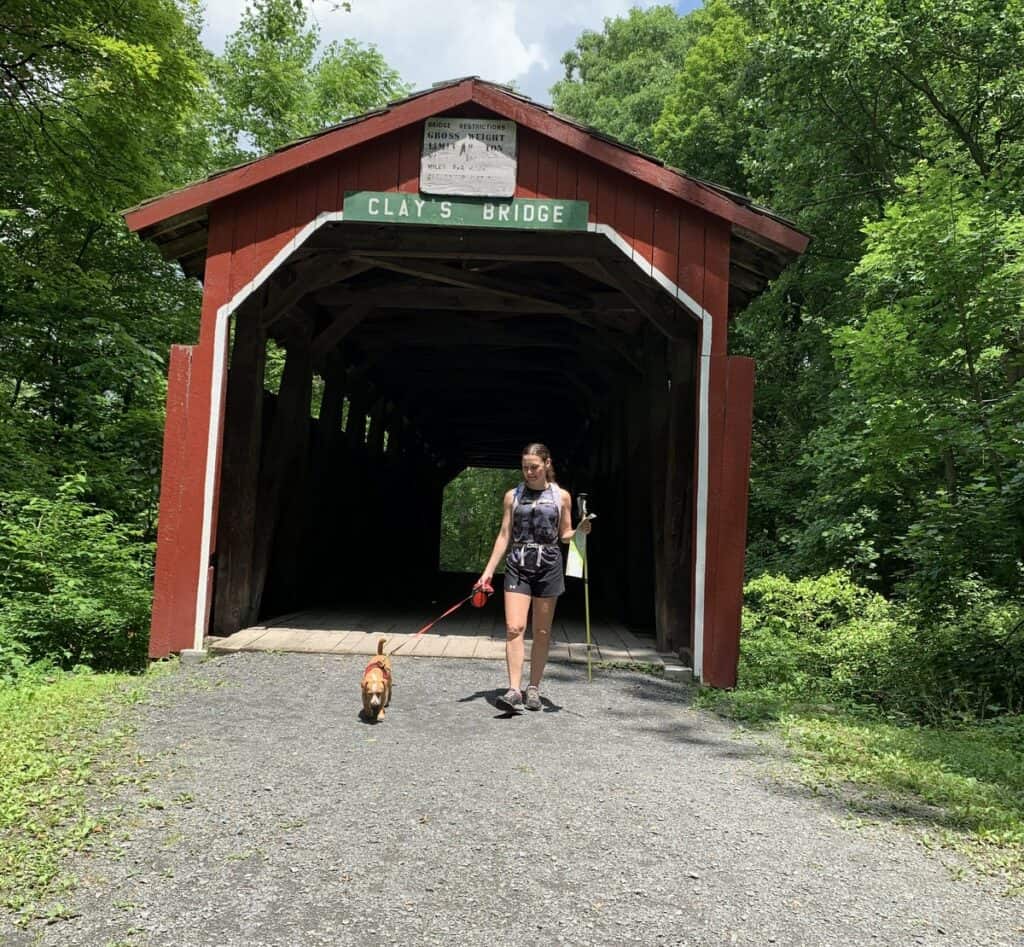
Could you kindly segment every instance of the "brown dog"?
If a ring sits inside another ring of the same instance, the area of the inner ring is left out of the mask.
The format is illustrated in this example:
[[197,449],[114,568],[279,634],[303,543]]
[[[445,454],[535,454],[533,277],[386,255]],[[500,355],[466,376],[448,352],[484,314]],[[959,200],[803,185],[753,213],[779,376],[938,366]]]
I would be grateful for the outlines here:
[[385,715],[385,708],[390,704],[392,681],[390,657],[382,653],[386,639],[381,638],[378,643],[377,655],[365,668],[361,683],[363,714],[364,719],[372,721],[383,719]]

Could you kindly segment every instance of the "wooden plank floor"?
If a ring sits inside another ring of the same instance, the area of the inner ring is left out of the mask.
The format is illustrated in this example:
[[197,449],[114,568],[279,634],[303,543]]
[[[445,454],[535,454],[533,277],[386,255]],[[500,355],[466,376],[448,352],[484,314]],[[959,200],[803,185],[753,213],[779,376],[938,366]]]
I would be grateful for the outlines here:
[[[466,606],[417,639],[412,636],[428,619],[406,612],[390,611],[385,608],[309,610],[283,615],[262,624],[243,629],[229,637],[208,639],[210,650],[218,652],[233,652],[241,650],[371,654],[376,653],[378,638],[387,637],[386,650],[402,656],[464,658],[505,660],[504,622],[500,607],[477,609]],[[650,638],[639,638],[622,625],[606,621],[591,621],[592,660],[614,663],[639,663],[664,665]],[[587,654],[585,626],[583,620],[570,617],[563,619],[556,617],[549,656],[550,661],[585,663]],[[526,650],[528,659],[531,642],[527,631]]]

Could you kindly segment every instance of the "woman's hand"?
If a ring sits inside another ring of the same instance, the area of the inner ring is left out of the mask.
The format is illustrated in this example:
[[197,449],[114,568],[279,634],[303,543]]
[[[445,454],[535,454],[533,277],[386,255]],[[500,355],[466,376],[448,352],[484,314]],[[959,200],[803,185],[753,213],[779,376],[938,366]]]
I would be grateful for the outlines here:
[[481,588],[488,592],[493,592],[493,587],[491,581],[493,578],[493,573],[485,571],[476,582],[473,587],[474,590]]
[[576,528],[576,532],[581,533],[585,535],[590,533],[592,529],[592,517],[588,516],[579,522]]

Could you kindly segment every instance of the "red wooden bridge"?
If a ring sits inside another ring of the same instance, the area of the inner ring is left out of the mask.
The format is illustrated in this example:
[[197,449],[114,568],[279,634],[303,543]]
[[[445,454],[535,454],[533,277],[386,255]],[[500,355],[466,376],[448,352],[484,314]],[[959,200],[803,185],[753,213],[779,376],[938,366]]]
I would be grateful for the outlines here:
[[[125,212],[128,225],[205,284],[199,342],[171,352],[151,648],[154,656],[201,646],[209,634],[225,637],[277,614],[371,599],[383,608],[436,582],[444,485],[467,466],[515,467],[522,444],[538,439],[551,445],[563,487],[589,491],[602,515],[590,581],[607,620],[654,631],[658,651],[682,651],[702,680],[722,687],[734,684],[740,627],[754,366],[727,353],[727,322],[805,248],[808,238],[782,219],[731,192],[688,177],[500,86],[467,78],[435,87]],[[510,198],[473,200],[428,193],[421,185],[427,121],[440,117],[505,123],[515,139]],[[267,352],[271,342],[287,351],[280,385],[268,393]]]

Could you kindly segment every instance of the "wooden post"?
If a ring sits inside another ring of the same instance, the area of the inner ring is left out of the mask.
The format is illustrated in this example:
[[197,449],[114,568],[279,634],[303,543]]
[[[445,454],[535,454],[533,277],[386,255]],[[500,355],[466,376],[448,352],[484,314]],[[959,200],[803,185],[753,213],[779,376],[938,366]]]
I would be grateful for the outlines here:
[[650,440],[651,501],[656,647],[662,651],[668,650],[670,635],[666,597],[666,584],[672,578],[665,573],[665,518],[668,412],[668,377],[664,339],[647,328],[645,332],[644,358],[648,389],[648,412]]
[[696,346],[686,341],[669,342],[669,360],[670,380],[665,487],[665,521],[663,573],[667,579],[663,597],[668,650],[675,651],[686,648],[692,656],[691,590],[693,511],[692,494],[695,438],[696,374]]
[[253,573],[253,544],[257,514],[257,497],[259,486],[264,374],[266,354],[266,337],[257,312],[248,312],[237,317],[228,380],[221,471],[216,564],[216,585],[213,608],[213,635],[228,636],[248,623]]
[[312,589],[318,599],[331,587],[330,577],[333,573],[331,542],[338,513],[338,501],[343,473],[340,448],[343,438],[341,427],[346,391],[345,366],[336,358],[326,365],[324,387],[311,456],[311,478],[310,501],[307,511],[307,528],[310,540],[307,546],[310,554],[306,556],[312,579]]
[[640,384],[630,385],[626,398],[627,431],[624,448],[626,468],[629,472],[629,488],[625,490],[625,514],[628,527],[624,552],[626,557],[625,568],[627,589],[625,618],[628,624],[640,627],[653,625],[654,615],[654,563],[649,532],[651,517],[651,478],[647,471],[651,448],[646,393]]
[[264,454],[258,497],[258,515],[253,545],[253,571],[251,593],[246,624],[254,624],[260,613],[269,570],[272,547],[280,518],[282,493],[293,465],[300,460],[305,465],[305,451],[308,438],[312,375],[310,340],[312,323],[302,319],[290,341],[279,392],[272,431]]

